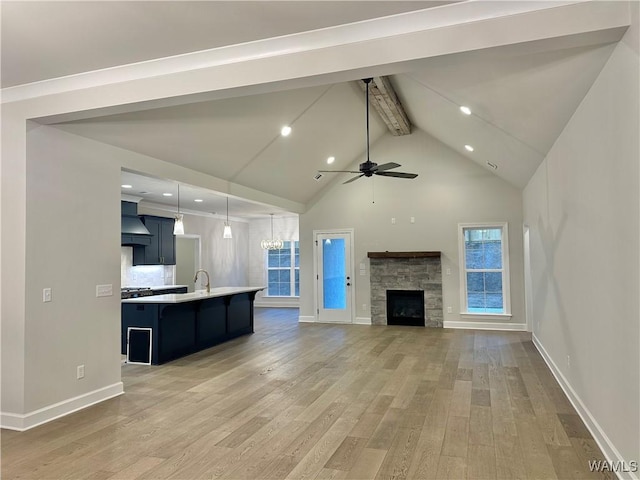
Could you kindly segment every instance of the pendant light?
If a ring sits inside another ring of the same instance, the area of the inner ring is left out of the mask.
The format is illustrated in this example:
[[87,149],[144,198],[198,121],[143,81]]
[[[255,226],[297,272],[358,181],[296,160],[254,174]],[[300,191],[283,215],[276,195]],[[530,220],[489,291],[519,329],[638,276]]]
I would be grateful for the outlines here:
[[261,241],[261,248],[268,250],[277,250],[282,249],[283,245],[283,241],[279,239],[274,238],[273,231],[273,213],[269,215],[271,215],[271,239],[266,239]]
[[177,187],[178,189],[178,193],[177,198],[178,202],[177,207],[177,213],[175,217],[174,227],[173,234],[176,235],[184,235],[184,231],[183,216],[180,212],[180,186],[179,183]]
[[226,216],[226,220],[224,228],[223,237],[225,239],[232,239],[232,233],[231,228],[229,222],[229,198],[227,195],[226,203],[227,201]]

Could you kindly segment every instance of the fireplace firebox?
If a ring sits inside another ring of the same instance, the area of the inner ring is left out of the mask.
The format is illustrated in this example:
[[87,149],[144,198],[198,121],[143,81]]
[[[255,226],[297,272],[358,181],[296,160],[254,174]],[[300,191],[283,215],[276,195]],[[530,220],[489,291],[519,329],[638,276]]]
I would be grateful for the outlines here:
[[424,290],[386,290],[387,302],[387,325],[420,326],[425,326]]

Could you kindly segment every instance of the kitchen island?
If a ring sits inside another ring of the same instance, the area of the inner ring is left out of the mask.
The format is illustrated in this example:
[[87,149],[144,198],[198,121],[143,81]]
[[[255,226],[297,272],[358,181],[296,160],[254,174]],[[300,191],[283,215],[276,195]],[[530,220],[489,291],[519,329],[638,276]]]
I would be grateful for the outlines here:
[[122,299],[122,353],[127,355],[130,363],[150,363],[156,365],[211,347],[242,335],[253,333],[253,305],[256,293],[265,287],[220,287],[188,293],[168,294]]

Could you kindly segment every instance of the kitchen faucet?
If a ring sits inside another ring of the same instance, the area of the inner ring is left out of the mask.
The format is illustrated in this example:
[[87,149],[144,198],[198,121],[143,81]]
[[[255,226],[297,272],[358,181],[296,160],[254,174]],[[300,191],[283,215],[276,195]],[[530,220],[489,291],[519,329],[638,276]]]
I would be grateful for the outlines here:
[[207,293],[210,293],[210,279],[209,275],[207,271],[203,269],[201,269],[197,271],[194,277],[194,283],[196,283],[198,278],[198,274],[201,272],[202,272],[206,275],[207,279],[207,282],[205,286],[206,288]]

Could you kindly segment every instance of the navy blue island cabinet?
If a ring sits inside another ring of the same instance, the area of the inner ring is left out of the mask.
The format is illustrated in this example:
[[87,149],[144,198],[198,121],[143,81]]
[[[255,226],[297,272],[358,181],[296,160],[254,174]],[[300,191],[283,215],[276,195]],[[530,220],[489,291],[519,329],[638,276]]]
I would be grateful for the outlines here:
[[[150,329],[152,335],[145,337],[147,344],[142,350],[151,346],[150,364],[157,365],[206,349],[234,338],[254,332],[253,305],[256,293],[264,287],[223,287],[212,289],[210,293],[199,291],[191,293],[170,294],[135,298],[122,300],[122,354],[127,354],[128,329]],[[129,345],[130,348],[141,351],[140,345]]]

